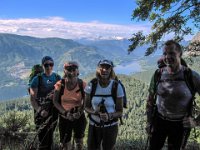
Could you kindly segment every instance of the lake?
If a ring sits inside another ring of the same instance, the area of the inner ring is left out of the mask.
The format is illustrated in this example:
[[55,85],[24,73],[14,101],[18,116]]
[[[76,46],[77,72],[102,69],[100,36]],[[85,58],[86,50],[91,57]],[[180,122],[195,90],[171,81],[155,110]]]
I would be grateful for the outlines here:
[[114,68],[114,71],[118,74],[123,74],[128,75],[133,74],[133,73],[142,71],[142,68],[138,61],[132,61],[134,62],[125,63],[118,65]]

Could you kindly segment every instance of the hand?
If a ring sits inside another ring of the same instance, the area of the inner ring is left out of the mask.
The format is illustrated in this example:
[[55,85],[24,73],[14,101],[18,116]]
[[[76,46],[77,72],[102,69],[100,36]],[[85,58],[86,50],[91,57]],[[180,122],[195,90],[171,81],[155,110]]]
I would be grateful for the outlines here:
[[186,128],[192,128],[196,126],[197,126],[197,124],[195,120],[193,119],[195,118],[189,117],[185,117],[183,120],[183,127]]
[[53,100],[54,93],[52,92],[47,95],[47,99]]
[[40,114],[43,118],[44,118],[48,116],[48,111],[44,110],[42,110]]
[[79,110],[77,113],[73,113],[73,118],[75,119],[79,119],[81,115],[81,112]]
[[65,116],[67,117],[65,118],[71,121],[74,121],[74,118],[72,113],[68,112],[67,112]]
[[98,114],[99,116],[100,108],[101,107],[96,107],[95,111],[94,109],[95,114]]
[[105,122],[109,121],[109,117],[107,113],[100,113],[102,112],[99,113],[100,119],[101,120]]

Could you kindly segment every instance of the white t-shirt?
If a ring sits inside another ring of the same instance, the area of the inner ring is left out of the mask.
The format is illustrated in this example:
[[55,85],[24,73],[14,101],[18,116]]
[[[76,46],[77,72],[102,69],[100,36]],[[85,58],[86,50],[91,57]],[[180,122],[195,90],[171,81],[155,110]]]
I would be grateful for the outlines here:
[[[94,110],[97,110],[98,106],[102,101],[103,98],[105,100],[104,103],[104,104],[108,113],[112,113],[116,111],[115,108],[115,103],[112,97],[113,96],[104,97],[106,96],[94,96],[97,95],[111,95],[112,87],[114,80],[110,80],[110,82],[108,86],[104,88],[99,85],[101,84],[97,83],[97,87],[95,93],[95,95],[93,96],[91,101],[92,107]],[[117,93],[117,98],[123,97],[124,95],[123,90],[120,84],[118,84]],[[90,94],[92,89],[92,84],[91,82],[86,86],[85,91],[88,94]],[[95,115],[91,115],[92,119],[93,119],[97,122],[100,123],[100,119],[99,116]],[[90,124],[93,125],[94,125],[94,121],[93,123],[90,119]],[[112,123],[114,124],[110,124],[113,125],[118,123],[116,122]],[[111,125],[106,125],[109,126]]]

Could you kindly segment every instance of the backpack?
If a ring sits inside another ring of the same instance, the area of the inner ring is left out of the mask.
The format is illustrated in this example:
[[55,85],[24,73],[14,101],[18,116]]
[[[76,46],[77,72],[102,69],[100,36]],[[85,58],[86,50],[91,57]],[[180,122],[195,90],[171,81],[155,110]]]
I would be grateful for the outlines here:
[[[111,95],[105,95],[108,96],[112,96],[113,99],[115,104],[116,104],[117,94],[118,83],[119,84],[120,84],[122,88],[124,94],[123,99],[123,108],[127,108],[127,102],[126,91],[124,86],[121,81],[116,78],[115,79],[112,86]],[[100,95],[95,95],[96,90],[98,81],[97,78],[95,78],[90,81],[92,84],[92,88],[90,96],[91,100],[93,96],[102,96]],[[104,94],[103,96],[105,96]]]
[[[90,82],[92,83],[92,87],[90,97],[91,100],[93,96],[100,96],[107,97],[112,96],[113,99],[115,104],[116,104],[117,97],[117,93],[118,85],[119,84],[121,85],[124,93],[123,102],[123,108],[127,108],[127,101],[125,88],[121,81],[116,78],[115,78],[113,83],[112,86],[111,95],[95,95],[96,90],[98,82],[98,79],[96,78],[92,79]],[[120,122],[123,126],[123,121],[121,116],[119,119],[120,119]],[[88,115],[91,120],[97,124],[91,117],[91,115]],[[114,121],[116,121],[115,119]]]
[[[41,75],[44,71],[42,65],[38,64],[36,64],[32,67],[31,72],[29,76],[29,80],[28,83],[29,81],[28,85],[30,85],[31,82],[34,77],[38,75],[39,79],[39,83],[38,88],[40,84],[41,86]],[[28,89],[28,93],[30,94],[30,86]]]
[[[78,78],[78,82],[79,88],[76,92],[76,93],[81,92],[82,98],[84,99],[85,98],[85,94],[83,84],[83,80]],[[61,97],[64,93],[65,85],[65,80],[63,77],[61,80],[61,89],[60,90],[59,101],[58,101],[60,105],[61,103]]]

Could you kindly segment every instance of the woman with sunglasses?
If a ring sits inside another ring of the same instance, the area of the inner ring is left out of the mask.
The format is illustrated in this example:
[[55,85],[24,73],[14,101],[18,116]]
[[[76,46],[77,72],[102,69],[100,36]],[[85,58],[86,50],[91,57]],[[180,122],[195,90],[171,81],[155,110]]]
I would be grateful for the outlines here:
[[38,131],[39,145],[39,149],[42,150],[51,150],[52,148],[53,138],[53,134],[57,121],[57,112],[55,108],[53,106],[53,101],[52,103],[53,96],[54,84],[62,78],[57,74],[53,72],[54,61],[53,60],[50,56],[44,56],[42,60],[42,65],[44,69],[44,73],[38,75],[34,77],[30,84],[30,90],[31,102],[32,106],[34,109],[34,113],[36,128]]
[[85,115],[83,111],[84,110],[83,106],[84,94],[84,89],[86,85],[86,83],[82,81],[82,80],[78,78],[79,72],[78,67],[78,63],[74,61],[70,61],[64,64],[64,78],[55,85],[54,105],[58,110],[60,112],[59,121],[60,143],[60,145],[61,149],[66,150],[70,150],[71,148],[71,144],[72,132],[74,132],[74,135],[73,144],[75,140],[75,149],[80,150],[84,149],[83,148],[83,142],[84,134],[86,126],[86,120]]
[[123,107],[123,101],[122,99],[124,95],[123,92],[122,88],[120,84],[117,84],[116,90],[116,95],[115,99],[112,95],[113,95],[113,85],[116,85],[115,82],[114,77],[113,64],[111,61],[107,60],[101,60],[98,64],[96,72],[96,78],[94,79],[90,82],[89,83],[85,89],[86,96],[85,99],[85,110],[89,115],[90,120],[89,124],[88,137],[87,145],[88,143],[88,150],[99,150],[102,146],[104,150],[113,150],[115,145],[118,132],[118,118],[122,117]]

